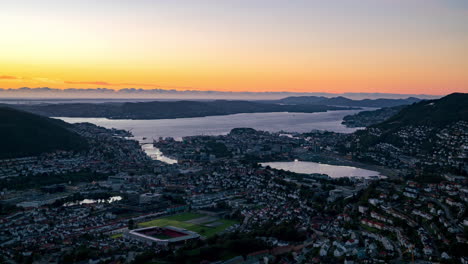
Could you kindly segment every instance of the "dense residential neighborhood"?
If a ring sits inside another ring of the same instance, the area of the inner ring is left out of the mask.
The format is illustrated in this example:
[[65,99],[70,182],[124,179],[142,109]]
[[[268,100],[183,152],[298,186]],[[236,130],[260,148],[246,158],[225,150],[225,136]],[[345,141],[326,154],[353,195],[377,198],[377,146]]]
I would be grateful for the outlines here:
[[109,130],[89,124],[84,123],[75,126],[74,131],[88,139],[91,147],[89,150],[80,152],[72,151],[57,151],[39,156],[14,158],[0,160],[0,179],[7,179],[19,176],[37,176],[51,174],[61,174],[74,173],[86,171],[103,174],[114,173],[123,170],[140,170],[146,168],[150,159],[139,147],[138,141],[124,139],[123,137],[128,135],[126,131],[113,130]]
[[[394,143],[381,142],[363,151],[359,144],[359,137],[352,140],[350,149],[357,149],[351,152],[360,160],[370,160],[376,163],[394,168],[399,168],[404,167],[413,169],[418,167],[423,168],[440,167],[448,169],[461,169],[467,172],[466,161],[468,157],[468,150],[465,143],[468,141],[468,122],[464,121],[460,121],[447,126],[440,130],[433,127],[423,126],[408,126],[395,132],[391,135],[394,139]],[[367,133],[372,137],[378,137],[382,136],[382,131],[378,128],[370,128]],[[432,147],[424,147],[429,142],[433,143]]]
[[[283,263],[389,262],[408,261],[414,259],[452,263],[464,262],[463,249],[466,245],[468,191],[466,177],[442,173],[438,182],[424,182],[414,175],[412,180],[404,180],[409,176],[406,168],[387,177],[333,178],[323,174],[301,174],[260,166],[261,162],[274,161],[315,159],[317,155],[330,158],[337,154],[345,137],[334,133],[314,132],[304,134],[279,132],[272,133],[243,128],[235,129],[225,136],[192,136],[179,141],[169,138],[160,138],[153,144],[170,158],[177,160],[178,164],[169,164],[147,158],[137,142],[124,139],[128,134],[122,131],[112,131],[90,125],[83,124],[77,126],[81,134],[96,140],[93,148],[86,154],[59,152],[45,156],[3,160],[3,181],[23,176],[60,175],[85,171],[93,175],[89,183],[78,182],[74,179],[64,184],[48,184],[32,192],[28,186],[15,190],[6,188],[1,192],[2,202],[12,212],[1,217],[0,248],[4,261],[67,262],[82,258],[104,263],[115,261],[131,263],[148,254],[153,258],[171,260],[165,252],[171,250],[180,254],[194,247],[210,247],[209,242],[213,237],[208,232],[224,221],[229,221],[216,235],[242,234],[250,239],[263,241],[264,245],[258,252],[249,252],[225,259],[226,263],[263,263],[267,261],[279,261]],[[131,229],[151,223],[184,216],[188,212],[199,214],[199,218],[190,221],[209,221],[200,228],[201,241],[175,245],[149,245],[124,234]],[[452,130],[439,133],[444,136],[457,135],[456,139],[466,143],[465,134]],[[218,260],[216,256],[203,255],[197,256],[208,261]],[[352,162],[343,158],[342,163]]]

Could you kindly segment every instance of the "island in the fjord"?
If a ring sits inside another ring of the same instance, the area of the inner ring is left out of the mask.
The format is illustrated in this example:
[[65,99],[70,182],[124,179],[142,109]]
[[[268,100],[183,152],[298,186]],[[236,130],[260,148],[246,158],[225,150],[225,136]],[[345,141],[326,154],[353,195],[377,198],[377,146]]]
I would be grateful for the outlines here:
[[313,100],[309,97],[291,97],[273,101],[237,101],[225,100],[203,101],[162,101],[140,102],[86,103],[37,104],[33,105],[26,104],[10,105],[12,107],[38,114],[53,117],[97,117],[115,119],[163,119],[180,118],[199,117],[248,113],[284,112],[303,113],[310,113],[341,110],[359,109],[359,107],[370,107],[392,105],[405,105],[420,100],[415,98],[401,99],[395,99],[353,100],[342,97],[328,98],[317,97]]

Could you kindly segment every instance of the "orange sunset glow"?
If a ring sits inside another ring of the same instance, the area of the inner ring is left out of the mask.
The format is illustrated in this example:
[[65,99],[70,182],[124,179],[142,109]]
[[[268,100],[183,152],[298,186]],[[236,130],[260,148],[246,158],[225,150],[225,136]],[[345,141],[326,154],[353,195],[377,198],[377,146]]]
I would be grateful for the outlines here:
[[174,1],[120,0],[118,5],[111,1],[44,1],[20,0],[2,4],[0,11],[0,88],[40,87],[63,88],[91,88],[102,87],[116,89],[128,88],[267,92],[272,91],[343,93],[348,92],[366,92],[443,95],[454,92],[468,92],[468,5],[456,0],[434,0],[392,1],[388,0],[336,1]]

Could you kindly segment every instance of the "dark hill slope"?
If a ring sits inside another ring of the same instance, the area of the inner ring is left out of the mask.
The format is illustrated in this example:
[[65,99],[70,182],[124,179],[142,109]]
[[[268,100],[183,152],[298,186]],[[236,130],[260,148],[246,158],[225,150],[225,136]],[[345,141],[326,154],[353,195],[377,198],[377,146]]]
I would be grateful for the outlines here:
[[402,126],[413,125],[421,125],[437,127],[442,127],[453,122],[464,121],[468,121],[468,94],[460,93],[454,93],[440,99],[424,101],[414,104],[403,109],[395,115],[382,123],[373,126],[384,129],[394,129]]
[[70,130],[71,125],[62,121],[49,118],[21,111],[6,107],[0,107],[0,158],[6,158],[21,157],[59,150],[81,150],[87,148],[87,141],[82,137]]
[[466,156],[466,150],[468,146],[468,94],[454,93],[440,99],[419,102],[404,108],[399,112],[385,121],[371,126],[363,130],[359,130],[350,135],[350,143],[345,152],[352,152],[358,159],[376,162],[384,165],[401,168],[403,166],[423,168],[444,168],[445,172],[450,171],[457,173],[466,173],[468,168],[468,160]]
[[348,115],[343,118],[342,124],[348,127],[366,127],[380,123],[384,122],[395,115],[399,112],[404,108],[408,106],[405,105],[400,105],[400,106],[380,108],[376,110],[368,111],[363,111],[352,115]]

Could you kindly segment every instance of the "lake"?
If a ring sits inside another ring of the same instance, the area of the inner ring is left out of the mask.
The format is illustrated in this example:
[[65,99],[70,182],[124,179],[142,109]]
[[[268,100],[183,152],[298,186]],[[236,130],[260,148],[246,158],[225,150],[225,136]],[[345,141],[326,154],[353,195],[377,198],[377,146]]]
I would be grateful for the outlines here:
[[247,127],[265,131],[274,132],[282,131],[291,132],[309,132],[312,130],[325,130],[346,133],[352,133],[359,128],[348,128],[341,124],[344,116],[357,113],[364,110],[341,110],[339,111],[333,111],[314,113],[289,113],[285,112],[275,113],[250,113],[219,116],[188,118],[145,120],[118,120],[103,118],[77,118],[59,117],[58,119],[71,123],[87,122],[108,128],[112,128],[130,130],[137,140],[148,139],[146,142],[161,137],[172,137],[179,140],[183,137],[187,136],[202,135],[221,135],[229,133],[231,129],[241,127]]
[[101,203],[111,203],[122,200],[122,197],[120,196],[113,196],[107,199],[84,199],[80,201],[74,202],[69,202],[64,204],[64,206],[70,206],[86,204]]
[[261,163],[262,166],[269,166],[275,169],[280,169],[297,173],[306,174],[318,173],[321,174],[326,174],[332,178],[350,177],[365,178],[369,178],[373,176],[377,176],[382,177],[379,172],[368,170],[350,166],[342,166],[334,165],[303,161],[293,161],[291,162],[273,162]]

